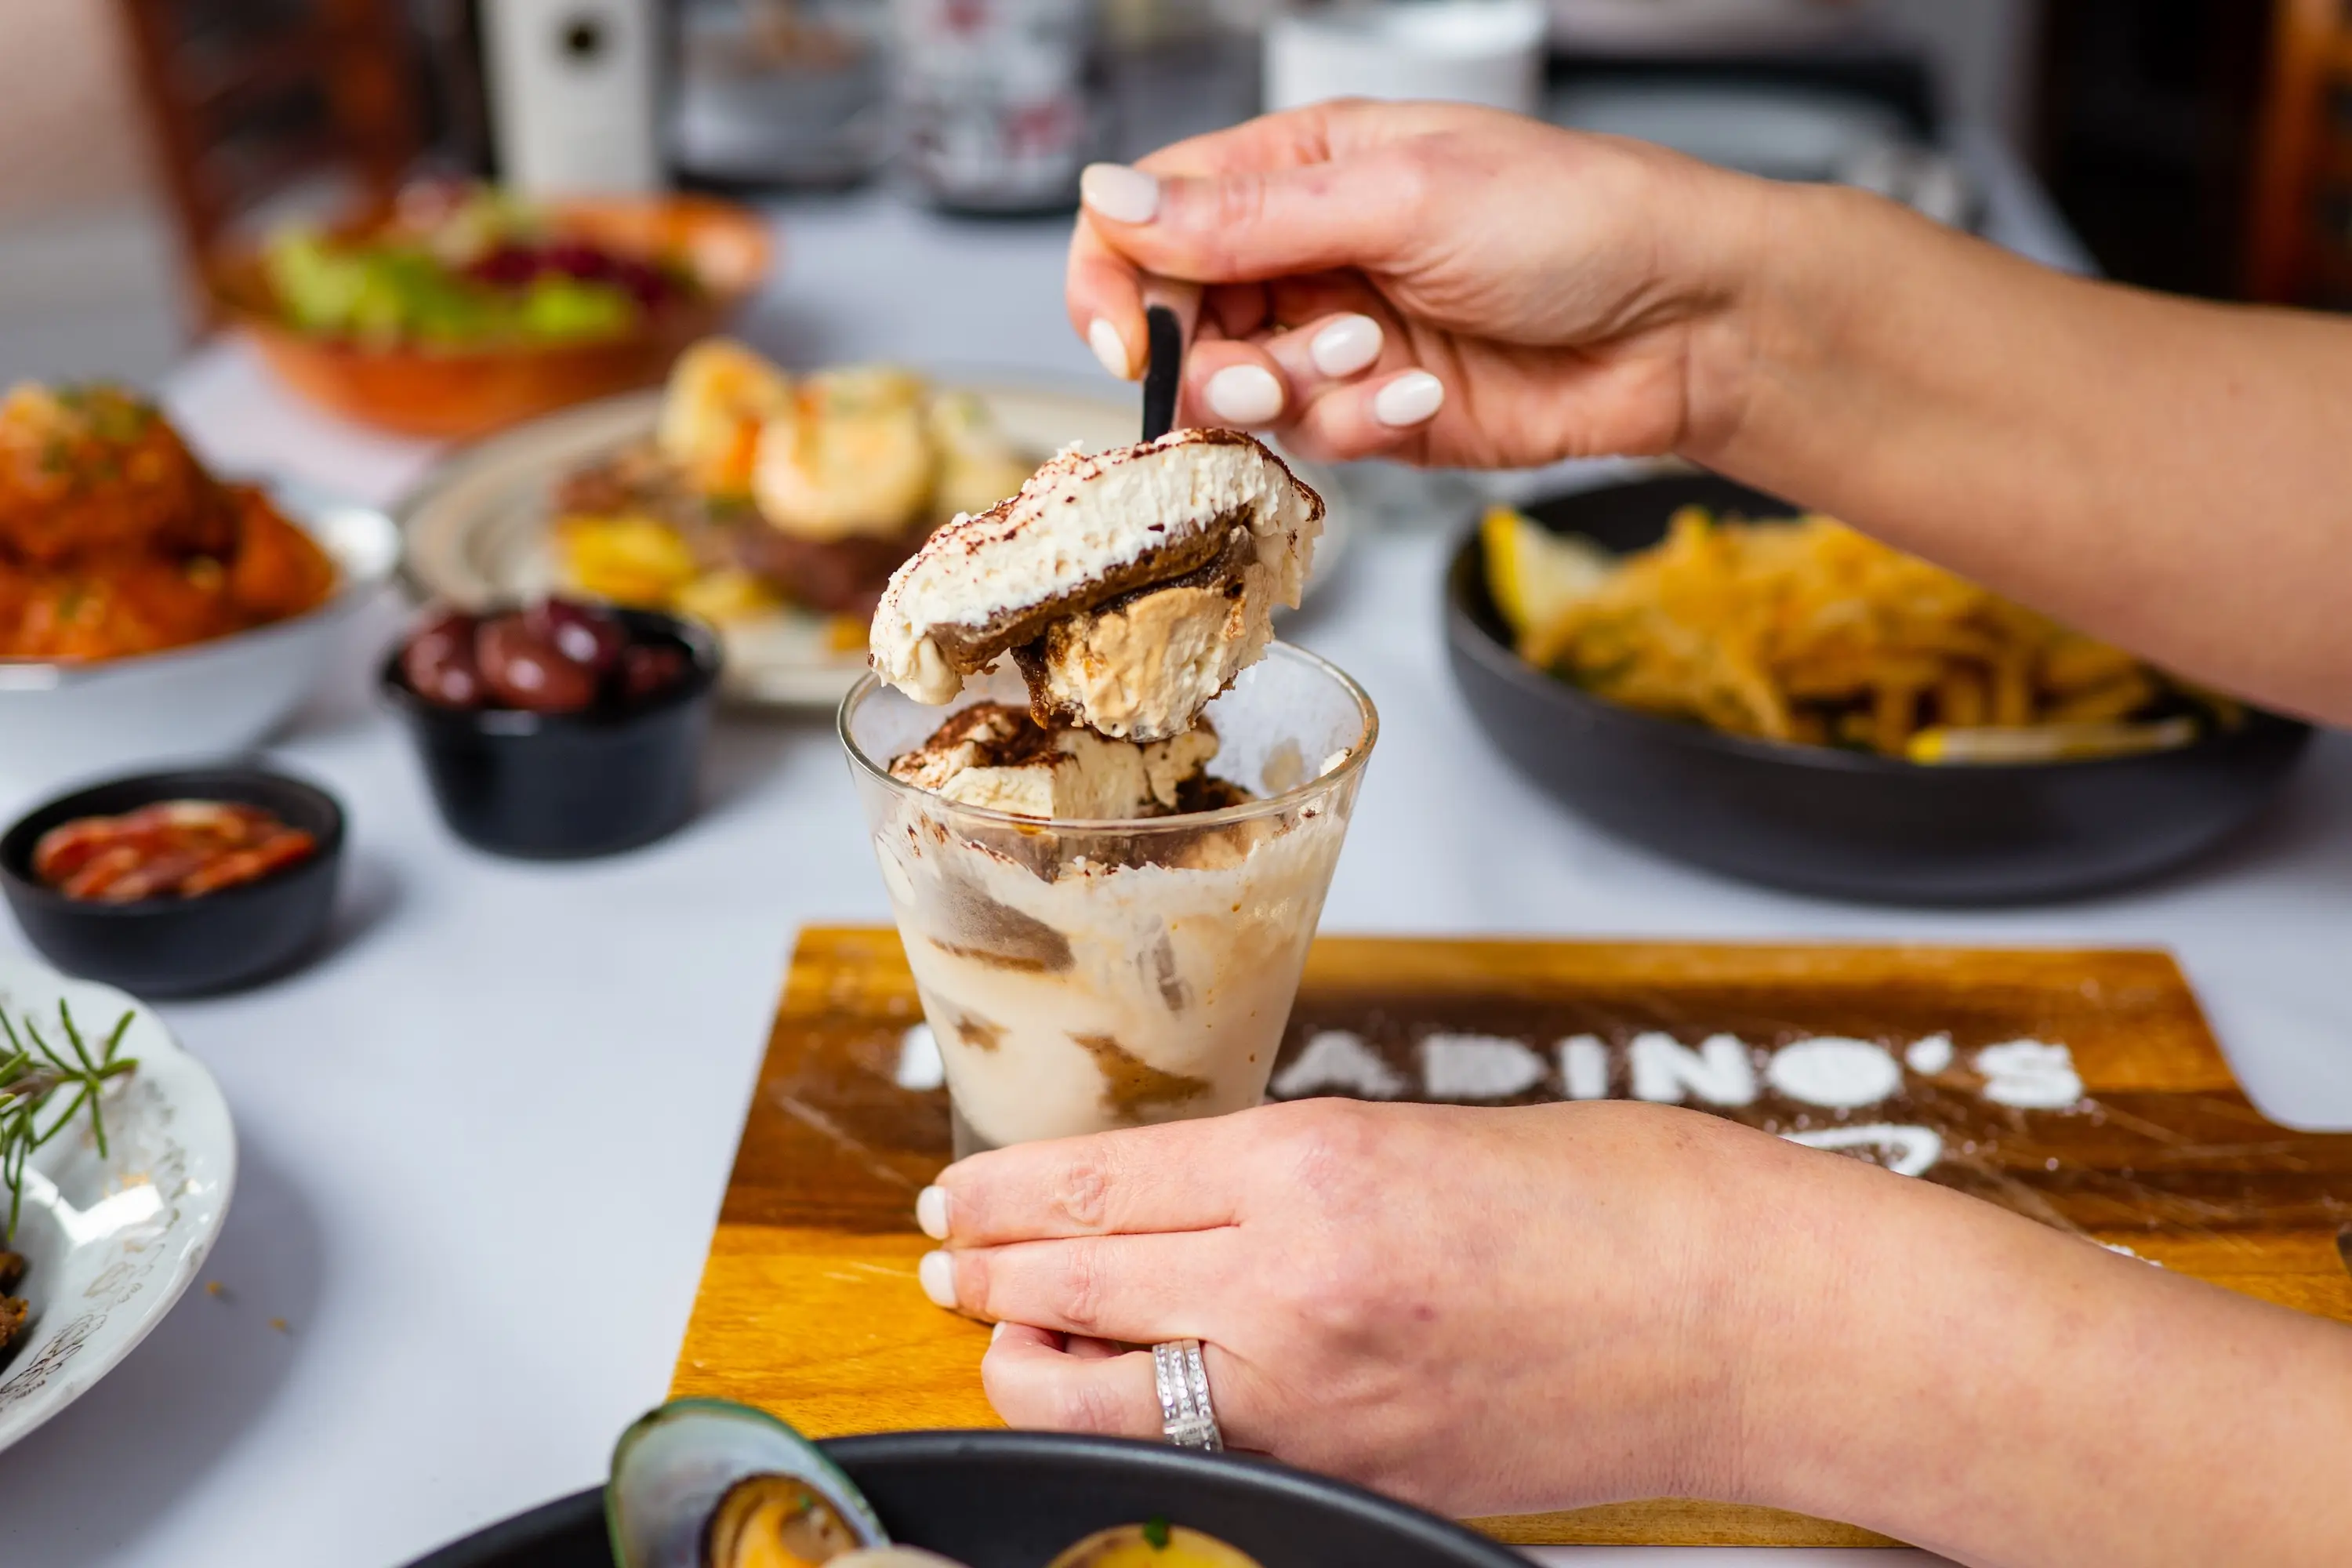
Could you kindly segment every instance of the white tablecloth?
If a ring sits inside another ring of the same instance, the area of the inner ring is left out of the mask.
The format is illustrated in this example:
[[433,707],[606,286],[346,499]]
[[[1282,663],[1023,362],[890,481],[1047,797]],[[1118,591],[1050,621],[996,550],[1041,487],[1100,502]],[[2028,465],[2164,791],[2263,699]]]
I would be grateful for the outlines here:
[[[827,723],[735,720],[717,736],[707,810],[677,837],[634,856],[573,867],[505,863],[459,848],[437,822],[402,738],[370,702],[365,663],[394,628],[389,608],[369,625],[278,754],[340,793],[354,819],[349,884],[332,951],[308,971],[257,994],[162,1009],[222,1080],[243,1138],[241,1185],[208,1274],[225,1293],[192,1293],[126,1364],[0,1461],[0,1563],[50,1568],[171,1563],[175,1568],[375,1568],[601,1477],[614,1435],[666,1389],[794,931],[806,921],[887,920],[885,901]],[[1386,725],[1326,918],[1334,931],[2163,943],[2185,959],[2249,1090],[2272,1116],[2300,1125],[2352,1129],[2352,999],[2340,984],[2352,910],[2352,742],[2326,738],[2278,811],[2242,841],[2192,871],[2125,896],[2024,912],[1929,915],[1845,907],[1734,886],[1636,853],[1591,831],[1505,767],[1460,707],[1444,668],[1436,595],[1443,541],[1431,533],[1370,538],[1290,631],[1363,679]],[[949,223],[873,194],[784,207],[782,273],[750,331],[797,363],[858,356],[1091,373],[1060,309],[1058,225]],[[388,500],[423,471],[425,448],[360,434],[287,401],[238,350],[201,352],[168,384],[172,406],[213,457]],[[1995,163],[1995,234],[2046,259],[2079,260],[2031,191]],[[1586,1551],[1558,1560],[1675,1564],[1744,1561],[1731,1553]],[[1927,1561],[1914,1552],[1781,1555],[1786,1566]]]

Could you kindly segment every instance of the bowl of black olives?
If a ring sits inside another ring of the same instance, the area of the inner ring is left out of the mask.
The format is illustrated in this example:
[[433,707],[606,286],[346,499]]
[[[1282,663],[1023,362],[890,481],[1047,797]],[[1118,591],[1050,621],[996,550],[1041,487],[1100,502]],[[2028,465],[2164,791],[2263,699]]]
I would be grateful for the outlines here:
[[460,839],[494,853],[533,858],[579,858],[615,853],[652,842],[678,827],[693,814],[720,659],[717,639],[698,624],[664,614],[552,599],[484,612],[434,609],[386,658],[380,677],[383,692],[410,727],[438,809]]

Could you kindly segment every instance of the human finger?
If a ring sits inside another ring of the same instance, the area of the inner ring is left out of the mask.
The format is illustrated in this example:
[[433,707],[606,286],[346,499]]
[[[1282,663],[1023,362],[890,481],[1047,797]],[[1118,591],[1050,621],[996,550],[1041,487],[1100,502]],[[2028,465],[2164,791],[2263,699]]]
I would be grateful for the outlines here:
[[[1359,310],[1332,314],[1265,338],[1260,345],[1281,373],[1293,396],[1307,402],[1379,365],[1390,345],[1390,336],[1378,318]],[[1401,351],[1395,357],[1398,368],[1405,363]]]
[[1088,229],[1104,247],[1140,271],[1210,284],[1262,280],[1297,272],[1355,267],[1377,268],[1425,238],[1424,184],[1412,161],[1377,148],[1362,156],[1291,168],[1240,168],[1210,174],[1158,174],[1130,165],[1092,164],[1082,174],[1081,194]]
[[1199,285],[1142,273],[1119,259],[1100,243],[1081,214],[1066,264],[1066,309],[1071,322],[1108,373],[1121,380],[1136,380],[1149,366],[1149,331],[1144,311],[1151,305],[1166,305],[1177,314],[1182,338],[1190,339],[1206,318],[1230,335],[1255,330],[1265,315],[1262,289],[1255,285],[1219,291],[1219,297],[1206,307]]
[[[1140,375],[1145,356],[1143,282],[1138,268],[1108,244],[1083,209],[1076,225],[1066,268],[1066,306],[1073,326],[1109,373],[1125,380]],[[1139,163],[1149,179],[1152,171],[1204,174],[1244,167],[1283,167],[1324,161],[1328,155],[1333,128],[1350,119],[1349,106],[1330,104],[1267,116],[1170,145]],[[1254,329],[1254,322],[1228,327],[1229,336]],[[1098,181],[1118,177],[1115,174],[1093,176]]]
[[1234,339],[1246,338],[1273,325],[1268,287],[1259,283],[1219,285],[1205,290],[1200,326],[1204,332],[1213,330],[1216,335]]
[[1015,1427],[1152,1439],[1162,1436],[1152,1356],[1149,1352],[1129,1352],[1106,1357],[1088,1357],[1062,1349],[1061,1336],[1033,1327],[1009,1325],[994,1338],[980,1367],[983,1389],[997,1415]]
[[1361,273],[1344,270],[1290,275],[1261,285],[1266,294],[1265,329],[1272,331],[1294,330],[1304,324],[1339,313],[1376,311],[1385,308],[1386,300]]
[[1425,369],[1405,369],[1356,382],[1331,384],[1296,406],[1284,433],[1286,446],[1309,460],[1341,461],[1396,452],[1425,439],[1444,407],[1448,395],[1444,383]]
[[1061,1332],[1129,1342],[1148,1342],[1206,1331],[1202,1304],[1226,1299],[1220,1287],[1233,1268],[1234,1254],[1229,1232],[1095,1237],[934,1252],[919,1262],[919,1283],[935,1304],[987,1321],[1011,1321]]
[[[982,1363],[982,1387],[996,1413],[1013,1427],[1157,1439],[1164,1436],[1153,1354],[1146,1349],[1091,1359],[1064,1346],[1063,1337],[1032,1328],[1009,1326],[999,1332]],[[1202,1344],[1202,1354],[1218,1425],[1229,1447],[1249,1448],[1260,1424],[1254,1419],[1255,1384],[1241,1363],[1213,1343]]]
[[1077,219],[1066,265],[1066,306],[1071,324],[1109,374],[1121,380],[1132,380],[1141,374],[1148,349],[1143,310],[1142,280],[1137,270],[1109,248],[1094,231],[1083,212]]
[[1294,399],[1283,373],[1261,345],[1245,342],[1212,339],[1195,342],[1185,364],[1180,415],[1186,424],[1263,430],[1280,425]]
[[[1297,428],[1319,401],[1381,362],[1391,336],[1375,317],[1360,312],[1339,312],[1295,330],[1248,342],[1211,341],[1196,343],[1186,365],[1184,395],[1179,414],[1190,423],[1289,433]],[[1378,413],[1404,414],[1393,394],[1387,405],[1369,405],[1376,416],[1368,429],[1360,419],[1342,431],[1328,410],[1321,424],[1334,426],[1329,435],[1365,453],[1402,442],[1423,420],[1415,417],[1395,426],[1379,422]],[[1394,353],[1394,370],[1409,370],[1411,362]]]
[[1202,1230],[1231,1224],[1238,1212],[1239,1192],[1234,1118],[1210,1118],[1012,1146],[969,1157],[948,1167],[917,1200],[917,1221],[930,1237],[957,1247],[1111,1233]]
[[[1348,321],[1322,357],[1333,367],[1358,363],[1367,347],[1390,363],[1372,374],[1344,377],[1328,375],[1318,364],[1313,333],[1285,334],[1259,342],[1213,342],[1197,344],[1187,365],[1180,417],[1189,424],[1228,426],[1277,434],[1288,448],[1311,460],[1347,460],[1394,452],[1425,437],[1448,399],[1444,382],[1388,347],[1385,341],[1365,342],[1373,334]],[[1358,317],[1376,331],[1378,323]]]
[[1514,117],[1462,105],[1338,99],[1271,113],[1171,143],[1137,161],[1138,167],[1155,174],[1208,174],[1246,169],[1267,170],[1300,167],[1368,151],[1381,145],[1441,130],[1462,130],[1482,120],[1509,121]]

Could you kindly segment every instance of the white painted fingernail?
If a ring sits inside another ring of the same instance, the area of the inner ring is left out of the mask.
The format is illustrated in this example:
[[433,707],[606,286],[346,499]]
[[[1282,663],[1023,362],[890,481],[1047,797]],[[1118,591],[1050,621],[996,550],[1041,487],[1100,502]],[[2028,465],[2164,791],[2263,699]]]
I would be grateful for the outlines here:
[[1099,315],[1087,329],[1087,348],[1091,348],[1097,360],[1103,362],[1103,368],[1122,381],[1127,381],[1127,339],[1122,339],[1118,329]]
[[1104,318],[1095,318],[1087,331],[1087,341],[1097,359],[1109,374],[1120,380],[1130,379],[1129,361],[1124,340],[1113,324]]
[[1380,389],[1372,400],[1372,413],[1381,423],[1391,427],[1405,427],[1423,423],[1434,416],[1444,403],[1444,386],[1433,374],[1422,371],[1412,371],[1397,377]]
[[1268,424],[1281,414],[1284,398],[1281,384],[1273,374],[1258,365],[1245,363],[1228,366],[1212,375],[1203,389],[1210,410],[1229,425],[1247,427]]
[[945,1251],[931,1251],[919,1261],[918,1273],[919,1284],[928,1297],[936,1306],[953,1310],[958,1305],[952,1258]]
[[921,1190],[915,1204],[915,1215],[919,1226],[924,1234],[935,1240],[945,1240],[948,1235],[950,1195],[944,1188],[933,1184]]
[[1002,1339],[1013,1325],[1008,1321],[1001,1321],[992,1327],[991,1335],[992,1344]]
[[1084,168],[1081,178],[1081,198],[1087,207],[1116,222],[1133,225],[1148,223],[1154,217],[1160,202],[1160,184],[1152,175],[1127,165],[1097,162]]
[[1376,362],[1383,347],[1383,332],[1378,321],[1363,314],[1348,314],[1336,319],[1316,334],[1309,345],[1309,356],[1316,368],[1326,376],[1339,377],[1354,374]]

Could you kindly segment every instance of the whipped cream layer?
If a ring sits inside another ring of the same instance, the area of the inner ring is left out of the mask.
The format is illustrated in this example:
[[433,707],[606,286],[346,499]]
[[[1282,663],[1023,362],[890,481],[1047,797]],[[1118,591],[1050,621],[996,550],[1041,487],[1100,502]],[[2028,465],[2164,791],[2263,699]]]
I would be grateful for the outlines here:
[[[884,680],[919,701],[943,704],[1004,651],[1043,639],[1056,622],[1127,595],[1215,569],[1218,589],[1237,587],[1243,614],[1228,635],[1229,606],[1199,653],[1153,661],[1131,624],[1118,634],[1076,639],[1092,647],[1093,667],[1074,663],[1066,645],[1061,685],[1032,692],[1037,707],[1114,734],[1161,737],[1179,733],[1203,703],[1263,649],[1274,605],[1297,605],[1324,517],[1324,502],[1255,437],[1230,430],[1180,430],[1153,442],[1089,456],[1068,452],[1045,466],[1013,497],[986,511],[951,521],[893,574],[869,631],[872,663]],[[1108,700],[1099,721],[1090,704],[1097,689]],[[1213,609],[1186,602],[1187,622]]]

